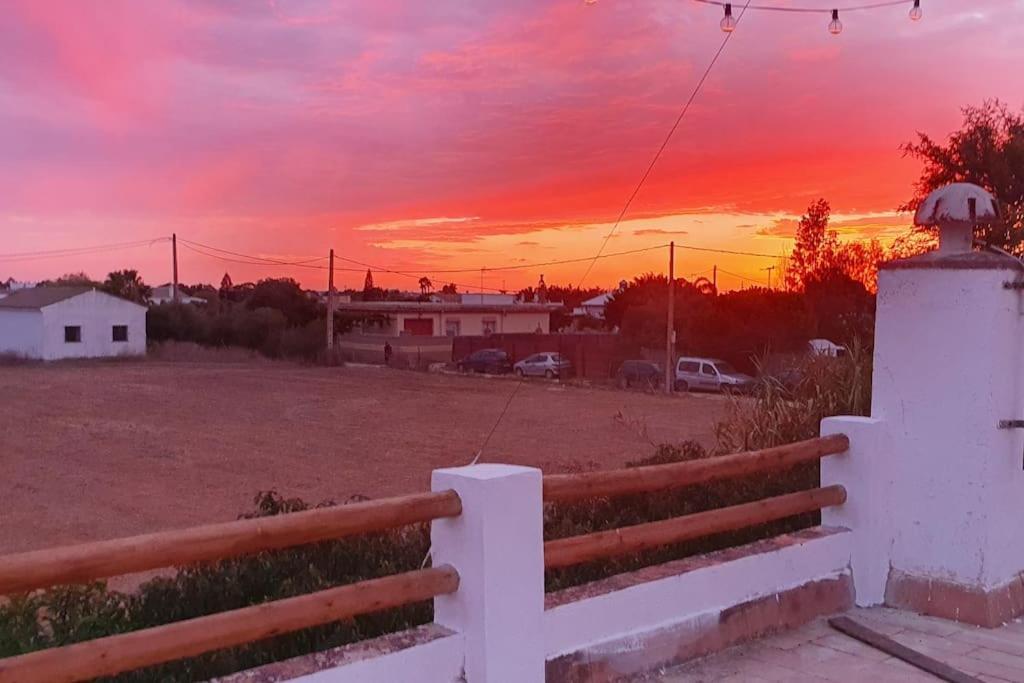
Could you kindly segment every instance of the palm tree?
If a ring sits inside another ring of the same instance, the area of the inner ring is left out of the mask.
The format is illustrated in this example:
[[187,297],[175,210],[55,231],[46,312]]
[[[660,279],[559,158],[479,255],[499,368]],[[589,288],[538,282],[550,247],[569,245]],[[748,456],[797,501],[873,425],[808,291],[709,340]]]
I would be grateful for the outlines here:
[[136,270],[132,269],[126,269],[109,273],[106,280],[103,284],[102,289],[111,294],[139,303],[145,303],[149,300],[152,288],[144,283]]
[[700,277],[693,281],[693,286],[699,294],[712,296],[717,295],[717,289],[713,283],[706,277]]
[[421,289],[421,294],[425,295],[431,292],[433,288],[432,282],[428,277],[424,276],[419,279],[419,285]]

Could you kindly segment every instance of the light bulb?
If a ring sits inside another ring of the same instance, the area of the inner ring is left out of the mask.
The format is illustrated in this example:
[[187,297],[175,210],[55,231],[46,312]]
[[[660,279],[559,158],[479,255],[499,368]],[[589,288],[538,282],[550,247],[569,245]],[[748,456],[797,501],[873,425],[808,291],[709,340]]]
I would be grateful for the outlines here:
[[920,0],[914,0],[914,4],[912,8],[909,13],[909,16],[912,21],[918,21],[923,17],[923,12],[920,6]]
[[839,13],[838,9],[832,9],[832,19],[828,26],[829,32],[834,35],[839,35],[843,29],[842,23],[839,18]]
[[721,30],[726,33],[730,33],[734,31],[737,25],[736,21],[733,17],[731,3],[726,3],[724,7],[724,16],[720,23]]

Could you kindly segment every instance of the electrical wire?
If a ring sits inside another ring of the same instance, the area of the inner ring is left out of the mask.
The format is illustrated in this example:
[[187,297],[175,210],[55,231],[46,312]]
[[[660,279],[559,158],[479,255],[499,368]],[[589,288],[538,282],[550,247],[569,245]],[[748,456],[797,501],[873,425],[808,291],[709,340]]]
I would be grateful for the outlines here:
[[301,257],[305,260],[287,261],[265,257],[251,255],[224,249],[182,238],[178,240],[186,245],[190,245],[201,248],[265,263],[271,265],[303,266],[327,259],[328,257],[324,256],[314,257]]
[[[854,11],[868,10],[912,4],[914,0],[888,0],[886,1],[863,4],[824,8],[808,7],[799,7],[771,5],[758,5],[750,4],[743,8],[758,11],[771,11],[791,13],[816,13],[831,14],[835,9],[842,13]],[[728,3],[723,0],[692,0],[697,3],[719,6],[736,3]]]
[[[715,65],[732,37],[733,32],[728,32],[724,36],[720,45],[714,54],[658,149],[632,192],[629,196],[597,253],[587,268],[577,285],[577,289],[581,288],[597,260],[602,254],[608,242],[615,233],[635,198],[638,194],[679,126],[685,117]],[[737,24],[741,21],[751,0],[746,0],[746,4],[741,10],[736,20]]]
[[[415,272],[423,274],[468,273],[483,270],[490,272],[527,269],[586,262],[591,261],[595,257],[583,257],[579,258],[530,263],[517,265],[479,268],[453,269],[430,269]],[[637,254],[662,249],[669,244],[659,244],[653,246],[606,254],[597,258],[612,258],[620,256]]]
[[159,237],[151,239],[83,247],[33,251],[25,252],[16,252],[4,254],[0,254],[0,261],[10,262],[40,260],[70,256],[75,256],[106,252],[152,245],[161,242],[169,241],[170,237]]
[[706,247],[699,247],[690,245],[678,244],[674,244],[677,249],[683,249],[687,250],[705,252],[744,256],[777,259],[781,256],[763,253],[740,251]]

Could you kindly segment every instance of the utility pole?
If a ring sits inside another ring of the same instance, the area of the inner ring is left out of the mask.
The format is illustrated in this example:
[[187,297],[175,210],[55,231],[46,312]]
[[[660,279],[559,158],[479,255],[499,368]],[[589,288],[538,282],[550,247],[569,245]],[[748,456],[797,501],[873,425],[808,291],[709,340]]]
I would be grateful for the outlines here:
[[331,248],[329,254],[329,272],[328,283],[326,325],[327,328],[326,347],[329,354],[333,350],[334,342],[334,275],[334,249]]
[[674,325],[674,240],[670,245],[668,289],[667,326],[666,343],[665,374],[665,385],[664,389],[666,394],[671,394],[673,390],[674,371],[673,367],[674,359],[675,334]]
[[717,273],[718,271],[716,263],[713,267],[713,274],[712,283],[714,287],[716,296],[718,292],[717,283]]
[[172,300],[176,305],[179,301],[178,286],[178,269],[177,252],[176,233],[172,233],[172,260],[173,264],[172,295]]
[[768,289],[771,290],[771,281],[772,271],[777,267],[773,265],[774,266],[767,267],[762,269],[762,270],[766,270],[768,273]]

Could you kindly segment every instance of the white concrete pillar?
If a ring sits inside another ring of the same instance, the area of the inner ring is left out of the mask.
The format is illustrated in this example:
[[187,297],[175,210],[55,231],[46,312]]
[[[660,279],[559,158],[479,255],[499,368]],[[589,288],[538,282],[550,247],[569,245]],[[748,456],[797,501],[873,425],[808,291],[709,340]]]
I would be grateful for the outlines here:
[[854,582],[856,605],[865,607],[883,604],[890,563],[891,539],[891,478],[887,471],[892,456],[883,421],[866,417],[830,417],[822,421],[821,435],[844,434],[850,438],[850,448],[846,453],[822,458],[820,474],[823,486],[841,484],[847,489],[847,502],[841,506],[826,507],[822,511],[822,526],[846,527],[852,531],[851,566]]
[[999,421],[1024,418],[1024,293],[1004,285],[1023,276],[1020,264],[1005,256],[978,252],[949,255],[932,253],[886,266],[880,273],[876,321],[871,419],[831,418],[823,421],[822,433],[845,432],[852,438],[850,454],[822,460],[822,483],[846,485],[850,499],[841,509],[824,511],[823,522],[851,527],[854,532],[853,565],[858,604],[878,604],[882,595],[889,604],[991,626],[1024,611],[1024,536],[1019,523],[1024,507],[1024,429],[999,429]]
[[433,565],[450,564],[460,573],[460,587],[456,593],[435,598],[435,622],[463,634],[466,643],[465,670],[467,683],[542,683],[545,673],[543,634],[544,593],[542,488],[542,472],[535,468],[490,464],[435,470],[432,477],[432,490],[455,490],[461,498],[463,510],[458,518],[435,520],[431,529]]

